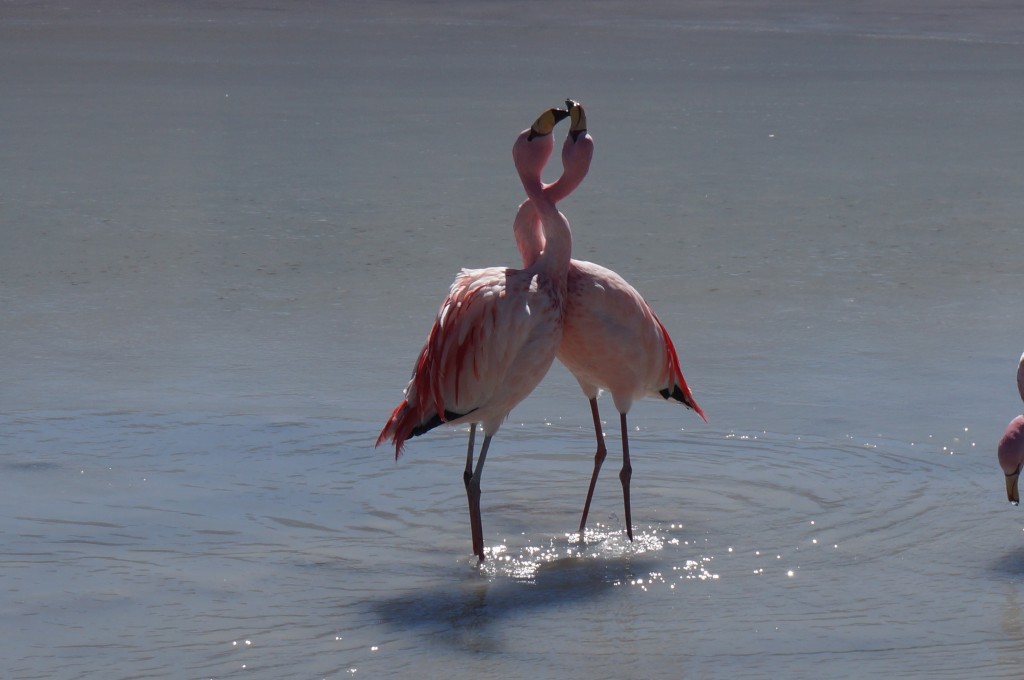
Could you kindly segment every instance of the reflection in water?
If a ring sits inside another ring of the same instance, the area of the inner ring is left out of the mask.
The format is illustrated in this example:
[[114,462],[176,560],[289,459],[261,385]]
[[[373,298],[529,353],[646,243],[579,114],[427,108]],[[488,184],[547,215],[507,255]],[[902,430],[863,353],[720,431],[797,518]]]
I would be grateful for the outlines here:
[[656,563],[649,558],[631,555],[604,558],[573,556],[544,560],[534,568],[530,579],[509,577],[508,573],[522,571],[505,566],[480,570],[458,583],[445,583],[428,587],[422,590],[369,603],[370,610],[390,627],[398,629],[433,627],[449,631],[450,635],[441,637],[460,649],[476,651],[495,651],[499,648],[503,630],[500,624],[506,619],[545,610],[556,611],[565,606],[603,599],[618,587],[635,579],[637,574],[653,572]]
[[368,603],[369,610],[385,624],[394,629],[435,628],[434,639],[441,639],[462,651],[500,651],[507,631],[506,625],[524,616],[560,617],[562,611],[601,606],[603,600],[615,597],[619,607],[632,587],[643,593],[656,584],[671,592],[681,580],[715,580],[719,576],[709,571],[710,556],[683,560],[670,567],[663,554],[665,547],[680,547],[680,540],[657,530],[635,532],[635,540],[631,544],[622,532],[595,525],[582,539],[575,533],[549,540],[543,547],[526,545],[513,555],[504,544],[490,548],[485,564],[468,566],[471,571],[460,578],[452,577],[397,596],[386,596]]
[[1003,610],[1002,623],[1002,629],[1006,636],[1011,639],[1018,640],[1024,638],[1024,625],[1022,625],[1021,607],[1018,601],[1018,593],[1016,587],[1008,587],[1006,590],[1006,602]]
[[[1012,549],[1002,555],[993,561],[992,565],[992,569],[997,572],[1016,578],[1024,577],[1024,546],[1020,546],[1014,545]],[[1020,535],[1012,537],[1024,541],[1024,532],[1020,532]],[[1008,536],[1007,544],[1011,545],[1015,542]],[[1010,508],[1004,501],[1003,505],[1007,508]],[[1001,500],[1005,501],[1005,497]]]
[[[1006,584],[1003,593],[1004,600],[1002,608],[1001,629],[1008,640],[1019,640],[1024,639],[1024,620],[1019,599],[1019,581],[1024,575],[1024,546],[1018,546],[996,560],[992,566],[992,571],[1001,576],[1010,576],[1010,582]],[[1012,649],[1012,655],[1005,660],[1009,663],[1018,663],[1019,648]]]

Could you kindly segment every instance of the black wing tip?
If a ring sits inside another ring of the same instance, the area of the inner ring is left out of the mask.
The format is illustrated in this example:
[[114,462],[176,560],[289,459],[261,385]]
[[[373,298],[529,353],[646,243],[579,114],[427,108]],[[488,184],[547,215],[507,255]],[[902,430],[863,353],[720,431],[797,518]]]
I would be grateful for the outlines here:
[[701,409],[696,404],[692,399],[687,396],[679,385],[674,385],[671,391],[667,388],[660,390],[659,393],[665,400],[675,401],[693,410],[700,415],[703,420],[707,420]]
[[431,418],[413,428],[410,434],[410,437],[420,436],[443,424],[462,417],[473,412],[461,413],[457,413],[449,410],[445,410],[443,419],[440,415],[435,415]]
[[410,437],[414,437],[422,435],[439,426],[445,422],[440,416],[435,415],[430,419],[414,427],[410,433]]
[[687,397],[679,385],[674,385],[671,391],[667,388],[660,390],[659,393],[665,400],[674,400],[685,405],[689,405]]

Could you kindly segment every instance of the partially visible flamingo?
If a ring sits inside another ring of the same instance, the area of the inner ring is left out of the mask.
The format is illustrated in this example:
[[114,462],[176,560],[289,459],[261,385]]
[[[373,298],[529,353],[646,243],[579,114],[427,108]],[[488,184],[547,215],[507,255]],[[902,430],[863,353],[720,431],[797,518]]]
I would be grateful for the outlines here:
[[[518,137],[513,147],[513,159],[526,192],[538,210],[545,246],[533,262],[521,270],[499,267],[461,271],[453,283],[416,362],[402,402],[395,409],[377,439],[376,446],[389,439],[394,445],[397,460],[408,437],[420,435],[443,423],[471,425],[464,480],[469,505],[473,550],[482,562],[485,558],[480,509],[480,478],[491,440],[510,411],[534,389],[551,366],[560,342],[568,266],[571,255],[571,234],[568,222],[545,195],[540,175],[553,149],[551,133],[556,123],[569,115],[562,109],[549,109]],[[480,422],[485,436],[474,470],[473,465],[475,432]]]
[[[619,476],[623,491],[626,531],[632,542],[630,491],[631,466],[628,442],[627,415],[635,398],[658,396],[693,409],[706,422],[706,416],[694,399],[681,372],[680,362],[669,334],[652,309],[637,290],[613,271],[594,263],[572,259],[568,270],[568,291],[561,344],[557,356],[574,375],[590,403],[597,443],[593,472],[579,528],[583,534],[600,469],[607,454],[597,401],[601,389],[609,390],[619,415],[624,463]],[[564,176],[544,189],[550,200],[557,202],[573,191],[588,173],[594,143],[587,131],[586,117],[582,105],[567,100],[571,118],[570,133],[563,148]],[[515,238],[525,266],[530,265],[545,248],[540,219],[530,197],[521,206],[514,222]]]
[[[1018,480],[1024,463],[1024,415],[1019,415],[1010,422],[997,447],[998,459],[1006,478],[1006,487],[1008,499],[1014,505],[1019,504]],[[1020,396],[1024,401],[1024,354],[1022,354],[1017,371],[1017,385]]]

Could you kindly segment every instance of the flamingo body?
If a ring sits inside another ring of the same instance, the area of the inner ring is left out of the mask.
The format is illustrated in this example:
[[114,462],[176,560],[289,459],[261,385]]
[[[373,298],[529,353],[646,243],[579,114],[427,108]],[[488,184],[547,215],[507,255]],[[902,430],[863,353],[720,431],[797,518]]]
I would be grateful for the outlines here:
[[[471,425],[464,478],[468,501],[474,554],[482,561],[484,553],[480,505],[480,479],[491,440],[510,411],[536,387],[553,362],[561,339],[563,312],[572,237],[568,222],[544,193],[540,174],[553,149],[550,131],[569,112],[551,108],[518,137],[513,146],[513,158],[523,186],[534,203],[546,245],[531,264],[519,270],[501,267],[462,270],[456,277],[439,310],[405,390],[405,399],[395,408],[375,443],[393,442],[397,460],[407,439],[425,433],[442,423]],[[486,435],[474,468],[474,439],[478,422]]]
[[[647,396],[656,396],[682,404],[692,409],[706,421],[706,416],[695,400],[682,374],[679,359],[669,334],[650,306],[636,289],[614,271],[594,263],[572,259],[569,264],[562,337],[557,356],[577,380],[590,403],[597,442],[594,469],[579,529],[583,533],[600,468],[607,454],[597,402],[601,389],[608,389],[619,413],[624,465],[619,475],[623,490],[627,535],[632,539],[629,487],[631,472],[628,446],[627,415],[634,400]],[[554,183],[543,188],[548,200],[557,202],[573,191],[586,176],[593,154],[593,140],[587,132],[583,107],[568,101],[573,119],[572,130],[562,149],[563,175]],[[516,242],[525,266],[529,265],[545,249],[545,238],[532,197],[521,205],[513,226]]]
[[379,436],[377,445],[389,439],[395,444],[397,459],[408,438],[422,434],[442,424],[480,423],[486,436],[495,434],[509,412],[536,387],[553,362],[562,330],[561,318],[564,283],[541,272],[493,267],[482,269],[464,269],[458,274],[442,304],[418,358],[403,401],[395,410]]
[[[1024,463],[1024,415],[1020,415],[1012,419],[997,446],[997,452],[998,460],[1006,478],[1006,487],[1008,500],[1015,505],[1019,504],[1018,480]],[[1024,402],[1024,354],[1022,354],[1018,367],[1017,379],[1018,391]]]
[[615,272],[592,262],[573,260],[569,269],[566,307],[562,340],[557,356],[574,375],[588,399],[596,398],[601,388],[610,391],[617,411],[627,414],[634,399],[653,396],[682,403],[704,417],[703,411],[695,401],[682,375],[676,351],[669,335],[653,310],[636,289]]

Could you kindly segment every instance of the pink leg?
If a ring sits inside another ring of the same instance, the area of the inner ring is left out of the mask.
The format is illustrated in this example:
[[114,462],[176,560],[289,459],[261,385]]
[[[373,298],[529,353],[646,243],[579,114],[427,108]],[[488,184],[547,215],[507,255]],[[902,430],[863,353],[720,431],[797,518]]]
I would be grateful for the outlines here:
[[583,534],[588,516],[593,494],[595,489],[599,473],[607,453],[596,398],[590,400],[591,407],[597,441],[597,449],[594,460],[594,467],[579,528],[581,539]]
[[627,418],[625,412],[620,415],[621,432],[623,448],[623,466],[619,476],[622,485],[624,502],[626,527],[629,540],[633,540],[631,517],[630,497],[629,488],[632,470],[629,455],[627,424]]
[[478,557],[481,563],[484,559],[480,504],[480,492],[479,485],[473,486],[472,484],[468,492],[468,497],[473,548],[473,553]]
[[471,534],[473,538],[474,554],[477,554],[476,543],[476,537],[481,530],[478,526],[479,518],[479,484],[476,488],[476,499],[474,502],[474,493],[471,488],[472,476],[472,466],[475,450],[475,435],[477,428],[477,424],[472,422],[469,434],[466,468],[464,472],[464,484],[466,489],[469,509],[471,528]]
[[491,440],[491,436],[485,436],[475,470],[470,476],[472,449],[470,449],[470,455],[467,461],[467,469],[465,475],[470,517],[473,548],[474,554],[478,556],[481,562],[485,560],[480,504],[480,480],[485,459]]
[[477,423],[472,423],[470,427],[468,444],[466,468],[464,474],[464,484],[468,490],[469,484],[472,477],[472,464],[474,455],[475,443],[475,435],[477,428]]

